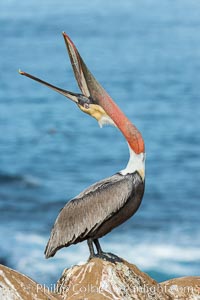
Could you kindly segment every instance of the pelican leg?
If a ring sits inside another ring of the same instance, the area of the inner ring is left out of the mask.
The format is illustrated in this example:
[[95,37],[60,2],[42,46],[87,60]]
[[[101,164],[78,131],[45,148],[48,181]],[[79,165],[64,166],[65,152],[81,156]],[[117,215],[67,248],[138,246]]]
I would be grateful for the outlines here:
[[93,241],[90,237],[87,241],[90,253],[90,255],[89,259],[93,258],[95,255],[93,244],[92,241],[93,243]]
[[103,251],[101,247],[98,239],[94,239],[93,241],[95,245],[97,250],[97,254],[101,256],[103,253]]
[[113,263],[120,262],[122,262],[122,259],[115,255],[111,253],[109,253],[103,252],[102,248],[101,247],[98,239],[94,239],[93,241],[95,245],[97,250],[97,254],[96,257],[98,257],[104,260],[109,261]]

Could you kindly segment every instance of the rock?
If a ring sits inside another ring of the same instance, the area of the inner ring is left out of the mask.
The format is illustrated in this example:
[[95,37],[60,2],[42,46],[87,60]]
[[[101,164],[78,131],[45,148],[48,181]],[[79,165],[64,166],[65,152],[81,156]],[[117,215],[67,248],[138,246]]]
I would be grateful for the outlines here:
[[167,293],[172,299],[189,300],[200,300],[200,277],[196,277],[192,276],[194,277],[189,277],[177,278],[166,281],[160,284]]
[[141,271],[134,265],[127,262],[113,255],[105,255],[104,259],[95,257],[84,264],[65,269],[60,279],[55,287],[55,293],[51,293],[41,285],[35,282],[26,276],[4,266],[0,265],[0,300],[57,300],[55,299],[65,300],[141,300],[200,300],[200,277],[188,277],[171,279],[160,284]]
[[83,265],[75,266],[69,269],[65,269],[60,279],[57,284],[59,292],[63,300],[67,299],[72,300],[113,300],[111,299],[120,300],[129,300],[133,299],[138,300],[171,300],[175,299],[182,300],[200,300],[200,277],[188,277],[170,280],[160,284],[158,283],[146,274],[141,271],[134,265],[129,263],[124,260],[120,259],[114,262],[97,258],[94,258]]
[[50,293],[44,288],[43,288],[37,283],[28,277],[0,264],[0,299],[3,300],[52,300],[61,299],[58,295],[54,295]]
[[62,296],[62,299],[79,300],[104,300],[113,299],[118,300],[139,299],[141,300],[146,299],[151,300],[171,299],[169,295],[164,292],[158,283],[146,274],[142,272],[134,265],[123,260],[114,262],[103,260],[95,257],[85,264],[80,266],[75,266],[69,269],[64,270],[62,276],[58,282],[58,288],[59,292]]

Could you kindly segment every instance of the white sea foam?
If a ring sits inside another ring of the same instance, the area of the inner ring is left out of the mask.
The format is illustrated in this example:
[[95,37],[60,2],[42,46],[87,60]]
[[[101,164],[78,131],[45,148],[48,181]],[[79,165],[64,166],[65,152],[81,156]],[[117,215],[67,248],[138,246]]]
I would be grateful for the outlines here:
[[27,234],[27,235],[23,233],[19,232],[15,235],[15,237],[16,241],[21,242],[25,242],[26,244],[30,244],[43,245],[46,241],[45,237],[37,234]]

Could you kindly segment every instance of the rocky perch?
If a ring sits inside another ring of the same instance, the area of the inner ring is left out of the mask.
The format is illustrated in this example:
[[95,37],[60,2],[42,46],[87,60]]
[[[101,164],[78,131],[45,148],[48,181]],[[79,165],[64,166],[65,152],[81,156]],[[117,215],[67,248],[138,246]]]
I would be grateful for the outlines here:
[[55,293],[50,292],[41,285],[26,276],[4,266],[0,264],[0,299],[5,300],[16,300],[20,299],[25,300],[54,300],[58,299],[63,300],[113,300],[127,300],[131,299],[140,300],[165,300],[177,299],[184,300],[200,300],[200,277],[190,277],[178,278],[159,283],[141,271],[134,265],[129,263],[124,260],[112,256],[105,259],[94,258],[82,265],[75,266],[64,270],[61,277],[55,286]]

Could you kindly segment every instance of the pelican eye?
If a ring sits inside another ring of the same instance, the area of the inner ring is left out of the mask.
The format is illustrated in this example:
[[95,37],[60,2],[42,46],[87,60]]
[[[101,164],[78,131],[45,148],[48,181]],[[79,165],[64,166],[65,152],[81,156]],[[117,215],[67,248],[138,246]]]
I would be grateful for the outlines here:
[[89,104],[88,103],[84,103],[83,105],[85,109],[89,109]]
[[89,97],[89,98],[81,94],[80,94],[78,98],[78,104],[82,106],[83,108],[88,109],[90,108],[90,104],[94,103],[93,102],[91,97]]

